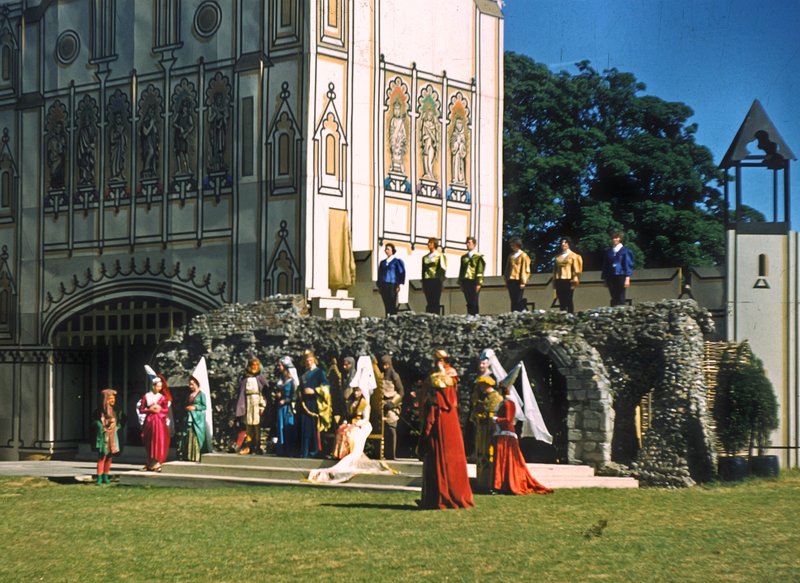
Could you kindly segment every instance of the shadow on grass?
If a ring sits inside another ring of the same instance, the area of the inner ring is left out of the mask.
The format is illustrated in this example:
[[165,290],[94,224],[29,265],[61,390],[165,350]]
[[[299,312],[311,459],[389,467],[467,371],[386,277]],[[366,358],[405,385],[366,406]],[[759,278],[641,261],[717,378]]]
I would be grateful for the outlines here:
[[329,507],[350,508],[376,509],[385,510],[416,511],[421,509],[415,504],[385,504],[375,503],[377,504],[364,503],[358,502],[360,503],[324,503],[319,506]]

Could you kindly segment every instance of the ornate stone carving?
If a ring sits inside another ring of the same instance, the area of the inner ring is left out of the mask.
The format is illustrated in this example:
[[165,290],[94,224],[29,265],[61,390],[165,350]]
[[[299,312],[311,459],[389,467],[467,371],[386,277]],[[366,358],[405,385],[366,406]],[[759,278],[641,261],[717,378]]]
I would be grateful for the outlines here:
[[142,164],[141,177],[144,179],[157,177],[160,145],[160,120],[162,113],[161,95],[159,89],[150,84],[141,96],[139,104],[140,123],[139,127],[141,156]]
[[392,108],[392,116],[389,128],[389,143],[391,155],[391,172],[394,172],[405,175],[404,163],[403,159],[407,150],[408,138],[406,127],[407,116],[399,100],[394,100]]
[[466,133],[463,118],[459,117],[455,119],[454,126],[450,139],[451,163],[451,173],[452,183],[456,185],[466,185],[466,166],[467,146]]
[[440,111],[440,105],[438,93],[428,84],[421,92],[418,99],[418,111],[420,112],[419,147],[423,171],[422,178],[426,180],[437,181],[436,163],[440,149],[440,125],[439,121]]
[[109,99],[107,111],[107,118],[109,141],[108,151],[109,155],[110,181],[124,182],[126,178],[125,174],[128,139],[130,108],[128,97],[118,88]]
[[195,128],[195,111],[197,95],[194,85],[186,79],[182,79],[180,83],[175,89],[172,97],[173,121],[172,120],[174,150],[178,174],[188,175],[192,173],[192,167],[190,157],[190,144],[192,140]]
[[50,180],[50,189],[63,189],[65,185],[65,163],[67,139],[67,110],[60,100],[56,100],[49,108],[45,124],[47,132],[46,153],[46,159]]
[[98,107],[95,99],[86,94],[78,104],[76,113],[77,131],[77,152],[78,182],[81,187],[95,185],[95,161],[98,119]]
[[227,137],[232,99],[230,81],[221,72],[217,72],[209,83],[206,93],[206,105],[208,109],[208,132],[210,150],[209,155],[209,173],[223,173],[228,171],[228,165],[226,161],[227,147]]
[[388,83],[385,104],[389,111],[386,131],[390,161],[389,173],[391,178],[399,179],[407,176],[405,164],[405,160],[408,147],[409,97],[408,87],[399,76]]
[[470,137],[469,133],[470,115],[469,104],[465,96],[460,91],[451,96],[449,107],[449,124],[450,128],[449,141],[450,170],[448,195],[447,199],[470,204],[471,196],[468,187],[468,163],[470,147]]

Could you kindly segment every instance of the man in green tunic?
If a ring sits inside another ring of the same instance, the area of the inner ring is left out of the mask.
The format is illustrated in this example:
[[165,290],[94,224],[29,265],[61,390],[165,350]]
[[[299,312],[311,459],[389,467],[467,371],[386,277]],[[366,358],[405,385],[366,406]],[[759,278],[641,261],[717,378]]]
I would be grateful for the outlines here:
[[466,238],[466,244],[468,252],[461,257],[461,261],[458,281],[461,287],[465,297],[467,306],[467,313],[471,315],[475,315],[479,314],[479,293],[484,280],[485,260],[483,256],[476,251],[476,238],[471,236]]

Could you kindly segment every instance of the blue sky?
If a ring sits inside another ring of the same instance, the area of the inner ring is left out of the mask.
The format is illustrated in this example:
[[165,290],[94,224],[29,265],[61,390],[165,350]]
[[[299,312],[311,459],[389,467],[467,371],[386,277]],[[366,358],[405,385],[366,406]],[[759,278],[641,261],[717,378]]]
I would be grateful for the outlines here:
[[[797,157],[800,152],[800,0],[582,0],[507,0],[505,4],[505,49],[527,55],[552,69],[575,71],[573,64],[587,58],[598,71],[610,67],[633,74],[648,87],[644,93],[689,105],[696,112],[690,122],[698,124],[697,142],[710,148],[717,163],[721,160],[755,99],[759,100],[781,135]],[[765,213],[772,220],[771,172],[763,169],[744,169],[744,202]],[[791,166],[792,228],[800,231],[800,166],[794,161]],[[783,220],[781,205],[778,220]]]

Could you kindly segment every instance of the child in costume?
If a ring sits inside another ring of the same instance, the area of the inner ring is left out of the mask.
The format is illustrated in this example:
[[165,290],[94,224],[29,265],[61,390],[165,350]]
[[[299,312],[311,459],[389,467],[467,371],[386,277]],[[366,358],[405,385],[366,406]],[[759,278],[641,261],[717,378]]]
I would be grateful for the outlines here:
[[117,414],[115,410],[117,390],[108,388],[101,391],[102,400],[96,421],[97,430],[96,445],[98,451],[97,474],[97,485],[110,484],[110,470],[113,456],[119,453],[119,446],[118,433],[119,427]]

